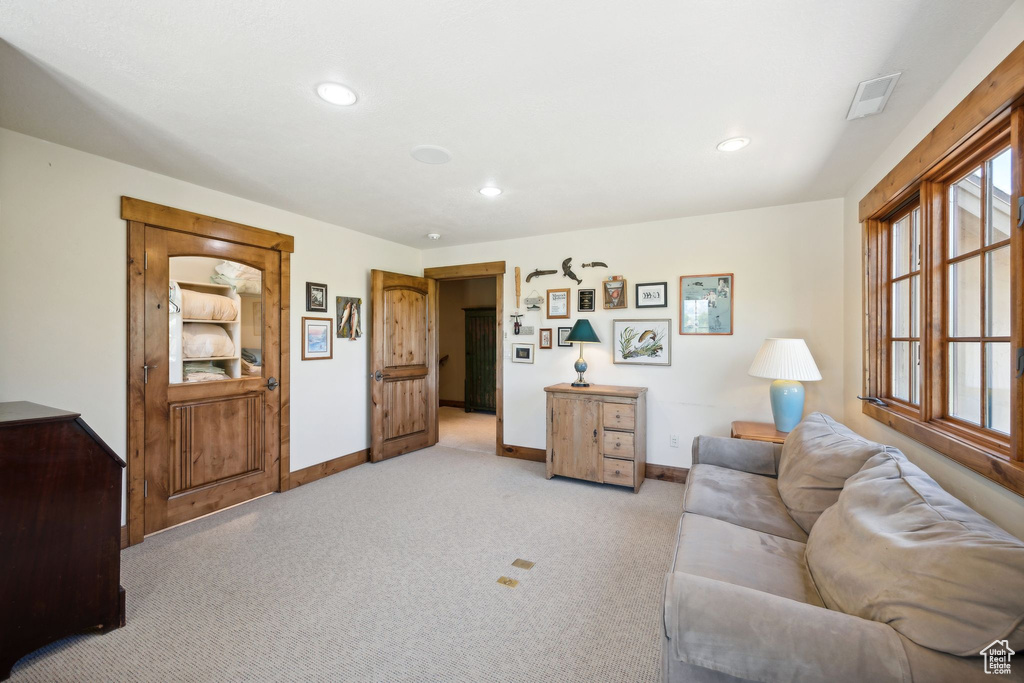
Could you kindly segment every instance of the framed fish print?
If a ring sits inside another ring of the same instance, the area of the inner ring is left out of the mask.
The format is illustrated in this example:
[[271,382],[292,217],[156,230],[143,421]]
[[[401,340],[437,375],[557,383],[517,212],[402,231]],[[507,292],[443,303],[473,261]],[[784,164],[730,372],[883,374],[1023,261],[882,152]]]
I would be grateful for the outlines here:
[[362,336],[361,323],[361,298],[355,297],[347,297],[337,296],[336,300],[337,316],[336,337],[341,338],[346,338],[350,340],[356,340]]
[[550,289],[546,291],[547,305],[546,317],[549,319],[564,319],[570,317],[570,302],[569,298],[570,288],[562,289]]
[[658,283],[641,283],[635,285],[635,308],[644,308],[667,307],[667,282],[662,282]]
[[534,345],[529,343],[512,343],[512,363],[528,363],[532,364],[534,361]]
[[690,276],[681,276],[680,281],[680,314],[679,333],[699,335],[733,335],[734,295],[734,274],[728,273]]
[[613,323],[613,362],[617,364],[670,366],[671,362],[671,319],[615,319]]
[[330,318],[324,318],[302,317],[302,361],[311,360],[330,359],[333,355],[333,330],[334,320]]
[[627,304],[626,281],[620,276],[615,276],[603,281],[604,309],[623,309],[627,308]]

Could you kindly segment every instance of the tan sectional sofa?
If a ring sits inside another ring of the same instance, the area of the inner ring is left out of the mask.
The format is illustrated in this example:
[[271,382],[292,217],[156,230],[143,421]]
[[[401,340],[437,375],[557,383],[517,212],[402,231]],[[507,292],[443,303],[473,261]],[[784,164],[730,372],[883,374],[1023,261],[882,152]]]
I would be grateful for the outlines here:
[[[950,495],[896,449],[866,440],[822,413],[809,415],[781,445],[705,436],[696,438],[672,566],[666,577],[664,617],[663,672],[665,681],[917,681],[1024,680],[1024,544]],[[1009,676],[986,675],[981,650],[996,640],[1021,653]]]

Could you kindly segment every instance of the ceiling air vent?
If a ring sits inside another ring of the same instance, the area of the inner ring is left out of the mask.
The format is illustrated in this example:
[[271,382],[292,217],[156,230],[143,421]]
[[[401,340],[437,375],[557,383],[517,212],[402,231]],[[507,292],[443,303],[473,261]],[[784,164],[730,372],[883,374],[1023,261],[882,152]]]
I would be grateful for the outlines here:
[[889,75],[861,82],[858,87],[847,116],[847,120],[852,120],[881,113],[885,106],[902,72],[898,72]]

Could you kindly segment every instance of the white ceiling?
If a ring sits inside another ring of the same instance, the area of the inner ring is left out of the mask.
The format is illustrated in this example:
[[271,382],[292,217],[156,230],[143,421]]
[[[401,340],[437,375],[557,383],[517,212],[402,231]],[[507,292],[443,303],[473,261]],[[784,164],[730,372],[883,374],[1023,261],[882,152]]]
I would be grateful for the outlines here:
[[[329,0],[178,0],[161,3],[126,0],[1,0],[0,5],[0,126],[409,245],[433,247],[842,196],[1003,12],[1011,0],[662,0],[635,3],[618,0],[364,0],[360,2]],[[883,115],[851,122],[844,119],[858,81],[900,70],[904,73]],[[355,88],[361,99],[353,108],[332,107],[315,97],[317,83],[333,79]],[[411,160],[410,149],[418,144],[442,145],[455,155],[447,165],[427,165]],[[737,134],[752,137],[752,145],[732,155],[715,151],[717,142]],[[486,199],[476,189],[491,182],[506,190],[498,199]],[[438,243],[423,237],[430,231],[444,234]]]

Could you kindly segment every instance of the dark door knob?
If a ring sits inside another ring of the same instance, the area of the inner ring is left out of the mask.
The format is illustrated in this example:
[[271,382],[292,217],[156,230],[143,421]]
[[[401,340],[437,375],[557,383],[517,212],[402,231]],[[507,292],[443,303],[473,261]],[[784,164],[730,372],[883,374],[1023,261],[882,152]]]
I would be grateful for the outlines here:
[[273,377],[270,377],[265,386],[271,391],[274,391],[280,385],[277,379]]

